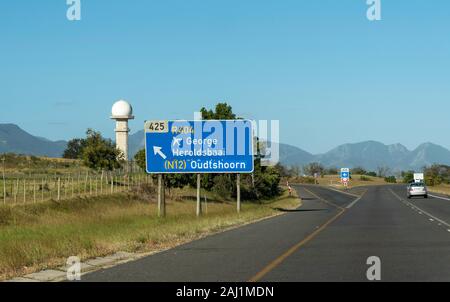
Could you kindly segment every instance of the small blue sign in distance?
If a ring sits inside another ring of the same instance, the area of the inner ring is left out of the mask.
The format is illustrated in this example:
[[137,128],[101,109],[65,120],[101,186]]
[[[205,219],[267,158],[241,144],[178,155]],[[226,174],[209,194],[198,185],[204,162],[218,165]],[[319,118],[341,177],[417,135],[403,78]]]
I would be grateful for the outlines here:
[[146,167],[147,173],[161,174],[178,173],[252,173],[254,169],[253,136],[253,123],[248,120],[210,120],[188,121],[177,120],[173,121],[146,121],[145,126]]

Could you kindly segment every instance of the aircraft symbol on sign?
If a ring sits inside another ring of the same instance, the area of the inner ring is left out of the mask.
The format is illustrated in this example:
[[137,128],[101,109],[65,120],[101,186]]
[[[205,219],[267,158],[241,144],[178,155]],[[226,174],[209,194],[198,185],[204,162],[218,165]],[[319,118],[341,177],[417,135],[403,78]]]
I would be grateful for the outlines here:
[[174,136],[172,146],[178,145],[179,147],[181,144],[182,138],[175,138]]

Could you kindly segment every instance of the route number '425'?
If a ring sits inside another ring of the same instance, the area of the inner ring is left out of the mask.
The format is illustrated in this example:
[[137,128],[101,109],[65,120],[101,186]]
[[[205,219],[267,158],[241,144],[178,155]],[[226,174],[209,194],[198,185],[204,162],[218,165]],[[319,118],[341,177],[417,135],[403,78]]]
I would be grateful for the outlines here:
[[146,132],[153,133],[168,133],[169,130],[168,125],[168,121],[150,121],[146,122]]

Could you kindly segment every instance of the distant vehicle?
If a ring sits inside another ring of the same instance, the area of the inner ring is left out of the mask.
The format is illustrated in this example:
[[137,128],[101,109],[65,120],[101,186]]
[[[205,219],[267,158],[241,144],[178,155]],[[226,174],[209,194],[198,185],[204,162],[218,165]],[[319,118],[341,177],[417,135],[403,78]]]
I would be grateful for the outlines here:
[[428,191],[426,186],[425,183],[421,182],[414,182],[407,185],[407,193],[408,199],[409,199],[416,196],[423,196],[424,198],[428,198]]

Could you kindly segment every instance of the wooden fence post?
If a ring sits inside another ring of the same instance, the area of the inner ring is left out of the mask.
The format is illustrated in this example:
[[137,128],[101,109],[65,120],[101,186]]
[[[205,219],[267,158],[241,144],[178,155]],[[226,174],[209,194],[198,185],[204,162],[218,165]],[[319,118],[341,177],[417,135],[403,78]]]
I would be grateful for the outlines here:
[[14,198],[14,202],[16,205],[17,201],[18,194],[19,188],[19,179],[17,179],[16,184],[16,188]]
[[23,189],[23,202],[25,205],[26,201],[26,178],[24,178]]
[[33,203],[36,203],[36,181],[37,180],[33,179]]
[[7,195],[6,190],[6,179],[5,174],[4,161],[3,164],[3,203],[6,204],[6,199]]
[[61,178],[58,178],[57,189],[57,200],[60,201],[61,197]]
[[104,171],[102,170],[100,182],[100,194],[103,194],[103,179]]
[[87,195],[87,187],[88,177],[89,173],[87,172],[86,171],[86,176],[84,184],[84,194]]

